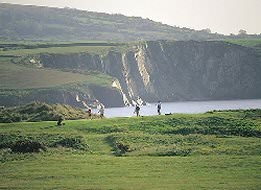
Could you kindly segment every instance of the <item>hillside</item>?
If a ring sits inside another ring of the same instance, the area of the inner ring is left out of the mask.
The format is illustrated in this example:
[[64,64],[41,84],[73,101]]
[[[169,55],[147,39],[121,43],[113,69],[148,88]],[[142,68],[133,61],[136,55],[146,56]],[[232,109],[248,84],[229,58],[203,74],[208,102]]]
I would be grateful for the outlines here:
[[83,83],[90,83],[94,80],[99,80],[99,76],[101,79],[101,75],[94,76],[90,74],[82,74],[69,72],[65,72],[56,70],[46,69],[41,69],[29,67],[25,67],[10,63],[0,63],[0,78],[1,82],[0,85],[0,89],[25,89],[48,88],[52,88],[62,86],[67,86],[72,84]]
[[56,122],[25,122],[6,124],[0,123],[0,182],[0,189],[42,189],[43,185],[47,189],[104,189],[125,190],[178,189],[221,189],[228,190],[235,189],[240,190],[251,189],[256,190],[260,188],[261,162],[260,158],[261,154],[261,110],[237,110],[235,111],[218,111],[201,114],[178,114],[167,116],[104,119],[94,120],[65,121],[65,125],[56,126]]
[[[0,106],[15,106],[29,103],[33,101],[38,101],[56,104],[54,103],[69,104],[78,107],[84,107],[82,101],[88,102],[89,105],[96,101],[97,97],[100,97],[100,94],[95,93],[92,89],[96,87],[121,100],[120,94],[117,89],[112,88],[111,85],[114,80],[113,77],[97,72],[92,72],[84,71],[80,73],[74,72],[73,70],[59,69],[61,70],[55,69],[42,68],[40,63],[31,58],[26,57],[27,61],[25,65],[18,64],[23,58],[23,56],[29,56],[30,54],[23,54],[29,49],[24,49],[20,50],[2,51],[5,52],[18,52],[13,54],[3,55],[0,50]],[[72,49],[65,47],[62,49],[57,48],[64,53],[74,51],[73,47]],[[45,48],[44,50],[38,49],[35,50],[46,52],[45,50],[54,51],[52,48]],[[111,99],[104,102],[106,106]],[[114,105],[122,105],[121,101]],[[79,95],[82,100],[76,100]],[[35,65],[32,66],[32,61]]]
[[156,22],[138,17],[128,17],[117,14],[112,15],[104,13],[100,13],[76,10],[77,9],[63,9],[43,7],[6,4],[2,3],[0,6],[0,39],[22,40],[24,39],[53,41],[77,41],[81,40],[116,41],[120,42],[125,41],[155,40],[159,39],[182,40],[198,40],[219,39],[225,37],[222,35],[209,33],[206,30],[198,31],[186,28],[175,27]]

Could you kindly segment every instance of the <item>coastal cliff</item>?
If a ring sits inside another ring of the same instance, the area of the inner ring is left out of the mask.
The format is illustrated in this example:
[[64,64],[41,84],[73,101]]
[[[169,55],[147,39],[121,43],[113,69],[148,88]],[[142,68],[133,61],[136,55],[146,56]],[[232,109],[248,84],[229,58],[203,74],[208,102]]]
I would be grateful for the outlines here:
[[[41,54],[37,57],[42,67],[71,70],[76,72],[91,71],[95,71],[107,74],[115,78],[118,90],[122,95],[120,101],[127,104],[139,97],[147,102],[162,101],[208,100],[241,99],[261,97],[261,60],[260,55],[253,50],[245,47],[220,41],[209,41],[205,42],[189,41],[150,41],[143,42],[130,46],[123,51],[117,50],[111,50],[103,55],[83,53],[77,53],[64,55],[58,54]],[[103,93],[100,89],[99,95],[101,98]],[[116,102],[111,102],[112,107]]]

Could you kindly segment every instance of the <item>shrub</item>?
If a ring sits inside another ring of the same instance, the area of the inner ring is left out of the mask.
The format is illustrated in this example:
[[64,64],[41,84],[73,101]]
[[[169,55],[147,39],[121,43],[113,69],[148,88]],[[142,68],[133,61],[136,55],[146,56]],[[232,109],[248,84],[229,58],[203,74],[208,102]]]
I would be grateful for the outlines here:
[[174,149],[170,150],[167,150],[162,152],[158,152],[150,155],[156,156],[154,155],[159,156],[185,156],[183,157],[191,155],[193,152],[193,150],[191,149]]
[[94,126],[96,127],[91,127],[79,129],[82,130],[80,131],[95,133],[103,134],[107,134],[121,132],[125,132],[128,130],[126,129],[121,127],[115,126]]
[[46,150],[46,147],[42,144],[38,142],[34,141],[26,140],[21,140],[16,142],[10,147],[12,151],[12,152],[19,153],[30,153],[44,151]]
[[62,139],[56,141],[49,146],[53,147],[57,147],[60,146],[70,148],[82,150],[86,150],[88,148],[88,144],[87,146],[83,141],[82,138],[78,137],[65,137],[61,138]]
[[129,151],[129,147],[130,149],[129,145],[124,144],[120,142],[116,142],[115,144],[117,149],[121,152],[120,153],[124,154]]
[[39,147],[39,149],[46,150],[45,146],[48,147],[56,147],[60,146],[68,148],[70,148],[78,150],[85,150],[90,147],[88,147],[88,146],[83,140],[81,136],[67,136],[52,134],[46,134],[34,135],[26,134],[28,135],[8,134],[0,134],[0,149],[7,149],[9,148],[13,150],[16,150],[16,147],[20,147],[23,149],[30,150],[30,146],[32,149],[32,152],[40,152],[38,151],[37,151],[37,147]]

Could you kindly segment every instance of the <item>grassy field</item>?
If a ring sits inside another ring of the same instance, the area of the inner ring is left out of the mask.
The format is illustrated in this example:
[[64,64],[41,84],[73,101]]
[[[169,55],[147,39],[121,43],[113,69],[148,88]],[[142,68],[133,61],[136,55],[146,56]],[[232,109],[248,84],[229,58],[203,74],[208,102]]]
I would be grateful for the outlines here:
[[[140,42],[118,43],[98,42],[92,41],[94,42],[83,42],[79,43],[75,42],[67,43],[69,42],[51,42],[47,43],[39,42],[26,41],[22,42],[15,43],[17,42],[0,43],[0,60],[9,56],[11,57],[16,56],[18,57],[22,56],[42,54],[59,54],[82,53],[87,53],[91,54],[102,55],[107,53],[111,50],[115,50],[121,52],[125,52],[133,48],[133,45],[136,45]],[[238,40],[224,40],[230,43],[239,45],[254,49],[261,54],[261,39],[240,39]]]
[[102,54],[108,51],[112,46],[74,46],[70,47],[52,47],[44,48],[26,49],[21,49],[2,51],[1,50],[0,55],[18,55],[16,56],[28,55],[44,53],[57,54],[79,53],[83,52],[87,52],[91,54]]
[[253,40],[247,39],[245,40],[243,39],[239,40],[225,40],[228,42],[239,45],[254,49],[257,53],[258,52],[259,55],[261,55],[261,39],[254,39],[256,40],[252,39]]
[[1,43],[0,41],[0,57],[7,56],[22,56],[40,54],[46,53],[47,54],[58,54],[79,53],[83,53],[83,52],[91,54],[105,54],[110,50],[113,48],[119,48],[124,47],[129,45],[125,43],[119,43],[97,42],[94,41],[90,42],[78,42],[70,43],[62,42],[64,43],[58,42],[49,43],[25,41],[23,42],[14,43],[16,42],[5,43]]
[[20,66],[15,64],[9,63],[0,63],[0,89],[24,89],[45,88],[54,87],[58,86],[71,84],[76,83],[95,84],[108,85],[108,81],[112,82],[112,78],[102,74],[93,73],[83,74],[69,72],[57,71],[59,70],[42,69]]
[[[0,43],[0,81],[2,81],[0,84],[0,89],[21,89],[46,88],[58,86],[65,84],[72,83],[84,82],[86,84],[92,84],[110,87],[111,85],[113,78],[104,74],[92,72],[86,72],[82,74],[50,69],[38,69],[32,67],[38,67],[29,64],[29,63],[19,65],[25,57],[35,55],[47,53],[48,54],[60,54],[81,53],[83,52],[91,54],[102,54],[106,53],[110,50],[122,51],[130,48],[131,44],[130,44],[99,42],[94,41],[90,42],[73,43],[59,42],[48,43],[40,42],[25,41],[16,43],[14,42],[4,43]],[[19,64],[12,64],[13,62]]]
[[[211,112],[204,114],[178,114],[167,116],[161,116],[130,118],[122,118],[68,121],[62,126],[56,126],[54,121],[0,124],[0,189],[96,189],[100,190],[107,189],[210,189],[261,189],[261,110],[242,111]],[[14,144],[21,141],[39,142],[47,149],[38,153],[15,153],[12,148]]]
[[229,42],[244,46],[249,47],[255,47],[261,44],[261,39],[255,39],[257,40],[251,39],[253,40],[248,39],[244,40],[245,39],[240,39],[238,40],[226,40]]

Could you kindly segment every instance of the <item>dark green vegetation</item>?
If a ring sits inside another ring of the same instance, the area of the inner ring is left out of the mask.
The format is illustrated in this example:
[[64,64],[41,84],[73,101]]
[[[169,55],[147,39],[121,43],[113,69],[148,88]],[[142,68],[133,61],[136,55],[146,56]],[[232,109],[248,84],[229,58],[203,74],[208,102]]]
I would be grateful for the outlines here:
[[[0,167],[0,187],[7,189],[40,189],[44,186],[47,190],[51,188],[62,189],[186,189],[251,189],[256,190],[260,188],[261,167],[261,110],[216,111],[203,114],[180,114],[165,116],[130,118],[120,118],[97,120],[66,121],[66,125],[60,126],[55,126],[55,122],[45,122],[0,124],[0,159],[2,163]],[[13,148],[19,146],[19,152],[23,152],[19,145],[22,143],[37,149],[39,153],[19,153]]]
[[52,134],[30,135],[23,135],[25,136],[18,134],[6,135],[2,134],[4,135],[0,135],[1,142],[0,147],[2,149],[6,149],[10,148],[13,153],[24,153],[35,152],[39,152],[40,150],[45,151],[47,150],[47,147],[63,147],[70,148],[78,150],[87,150],[88,146],[83,140],[84,139],[80,136],[66,135]]
[[[25,121],[57,121],[59,117],[63,116],[63,118],[68,120],[69,118],[70,120],[77,119],[89,119],[89,117],[84,111],[80,109],[74,108],[68,105],[56,104],[51,105],[44,103],[36,102],[34,102],[29,104],[21,106],[6,108],[1,108],[0,111],[0,123],[7,123]],[[94,119],[97,116],[93,116]]]
[[184,28],[173,27],[152,21],[148,19],[143,19],[139,17],[128,17],[121,15],[111,15],[103,13],[99,13],[75,10],[76,9],[62,9],[42,7],[1,4],[0,9],[0,22],[1,26],[0,35],[9,38],[47,40],[57,39],[65,41],[69,40],[73,41],[78,40],[98,40],[121,41],[134,41],[138,40],[165,39],[167,38],[176,39],[206,38],[216,36],[203,31],[201,32]]
[[234,36],[227,36],[211,33],[207,30],[198,31],[187,28],[181,28],[160,23],[138,17],[128,17],[118,14],[111,15],[109,14],[83,11],[68,8],[62,9],[44,7],[28,6],[5,4],[0,4],[0,37],[4,40],[20,40],[29,39],[39,41],[39,40],[54,41],[60,40],[61,41],[96,40],[101,41],[129,41],[152,40],[166,39],[177,40],[202,40],[232,38],[238,38],[245,37],[252,38],[259,37],[256,35]]

